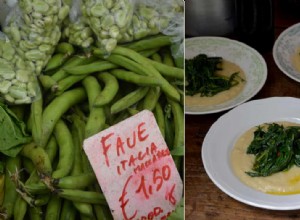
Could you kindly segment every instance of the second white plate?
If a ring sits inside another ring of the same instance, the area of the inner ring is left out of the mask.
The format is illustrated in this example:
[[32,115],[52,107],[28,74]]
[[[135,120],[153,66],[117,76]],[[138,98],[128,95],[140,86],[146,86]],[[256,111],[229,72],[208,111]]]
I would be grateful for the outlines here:
[[202,158],[205,170],[213,182],[223,191],[230,196],[239,201],[252,206],[276,210],[291,210],[300,208],[300,194],[282,196],[267,194],[251,188],[240,181],[234,174],[230,164],[230,155],[235,142],[244,132],[253,127],[267,122],[286,121],[300,123],[300,99],[287,97],[275,97],[265,99],[250,101],[239,106],[233,109],[222,116],[214,123],[208,132],[204,140],[202,148]]
[[298,82],[300,82],[300,72],[296,70],[296,69],[293,65],[292,61],[292,57],[295,53],[298,48],[300,48],[300,23],[299,23],[290,27],[283,31],[277,39],[274,44],[273,51],[273,57],[277,66],[284,74]]
[[189,59],[201,53],[207,54],[209,56],[220,56],[225,59],[238,65],[245,72],[246,78],[246,82],[245,87],[239,95],[232,99],[223,103],[215,105],[207,106],[201,106],[197,105],[191,106],[185,105],[185,114],[205,114],[218,112],[230,109],[250,99],[260,91],[264,84],[266,80],[267,76],[267,68],[266,63],[263,57],[255,50],[244,43],[226,38],[220,37],[196,37],[194,38],[190,38],[185,40],[185,58]]

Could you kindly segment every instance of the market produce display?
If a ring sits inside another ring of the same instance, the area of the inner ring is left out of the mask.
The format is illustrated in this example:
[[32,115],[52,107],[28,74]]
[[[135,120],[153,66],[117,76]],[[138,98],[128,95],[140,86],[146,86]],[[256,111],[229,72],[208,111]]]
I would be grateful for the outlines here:
[[[184,146],[183,81],[184,77],[183,64],[182,37],[173,33],[165,34],[158,26],[166,29],[179,16],[183,17],[183,4],[176,0],[170,1],[158,9],[159,1],[139,1],[121,0],[117,1],[101,0],[66,1],[54,0],[49,1],[27,0],[20,0],[13,6],[0,35],[0,95],[2,99],[0,106],[1,129],[0,160],[0,219],[112,219],[108,205],[82,147],[85,139],[145,109],[152,111],[162,134],[169,148],[180,174],[183,179],[183,162]],[[170,215],[169,219],[183,219],[183,200],[175,211]],[[183,23],[178,23],[175,29],[183,35]],[[160,23],[152,24],[151,16],[159,18]],[[144,26],[146,31],[141,35],[137,34]],[[168,13],[166,18],[161,14],[165,9]]]

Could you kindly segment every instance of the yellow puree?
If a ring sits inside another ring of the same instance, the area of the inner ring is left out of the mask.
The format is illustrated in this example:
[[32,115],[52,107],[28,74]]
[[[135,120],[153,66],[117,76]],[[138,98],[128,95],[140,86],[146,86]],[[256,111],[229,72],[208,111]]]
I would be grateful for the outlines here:
[[[219,104],[227,101],[232,99],[238,95],[243,90],[245,83],[245,81],[244,81],[233,87],[228,90],[219,93],[211,97],[201,97],[200,94],[195,94],[194,96],[190,96],[186,95],[185,100],[185,104],[188,106],[204,106],[202,107],[209,106]],[[230,76],[232,73],[239,72],[239,76],[246,80],[246,77],[244,71],[237,65],[233,63],[223,59],[222,64],[222,70],[216,73],[222,75],[226,76]]]
[[[266,193],[279,195],[300,194],[300,168],[296,166],[293,167],[287,171],[283,171],[266,177],[251,177],[244,172],[251,171],[254,162],[255,156],[250,154],[246,154],[247,148],[253,139],[254,136],[253,133],[256,129],[256,126],[246,132],[239,138],[235,144],[231,154],[231,162],[232,168],[235,174],[242,182],[251,187],[258,190]],[[292,123],[288,122],[276,122],[285,126],[300,126],[299,124]]]
[[300,46],[296,51],[296,52],[292,57],[292,63],[294,67],[295,67],[298,72],[300,72]]

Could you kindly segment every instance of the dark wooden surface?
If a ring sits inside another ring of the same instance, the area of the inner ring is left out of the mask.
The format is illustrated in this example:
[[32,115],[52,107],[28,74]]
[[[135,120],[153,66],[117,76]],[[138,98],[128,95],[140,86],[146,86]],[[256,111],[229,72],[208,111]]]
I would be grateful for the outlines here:
[[[185,120],[185,141],[186,145],[185,168],[185,217],[192,220],[205,219],[211,220],[218,219],[222,220],[231,219],[258,219],[256,220],[269,219],[300,219],[300,210],[286,211],[280,211],[268,210],[252,207],[237,201],[228,196],[215,186],[205,172],[201,158],[201,148],[203,140],[209,128],[220,116],[226,112],[206,115],[186,115]],[[261,53],[267,62],[268,72],[267,82],[263,88],[253,99],[258,99],[277,96],[283,96],[300,97],[300,83],[294,81],[281,72],[276,65],[272,56],[271,50]],[[281,32],[288,27],[296,23],[300,22],[300,7],[298,11],[298,15],[288,10],[283,10],[278,1],[274,0],[275,8],[275,18],[274,22],[275,30],[275,40]]]

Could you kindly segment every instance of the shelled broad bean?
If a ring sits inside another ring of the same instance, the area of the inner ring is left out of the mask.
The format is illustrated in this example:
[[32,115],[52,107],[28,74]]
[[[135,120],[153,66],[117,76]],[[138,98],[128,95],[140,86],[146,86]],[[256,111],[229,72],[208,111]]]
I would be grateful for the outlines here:
[[0,72],[0,93],[4,100],[11,104],[23,104],[30,103],[39,98],[40,94],[39,85],[35,76],[40,74],[52,55],[57,44],[61,37],[61,26],[62,22],[69,13],[69,7],[62,4],[60,0],[43,1],[39,0],[19,0],[14,9],[7,19],[6,25],[3,30],[5,35],[1,34],[0,39],[0,61],[1,65]]
[[171,22],[174,18],[178,12],[182,12],[183,8],[182,1],[173,0],[169,0],[161,1],[157,0],[149,1],[145,0],[141,0],[136,2],[135,8],[131,23],[124,34],[124,31],[119,42],[130,42],[134,40],[138,40],[148,36],[155,35],[161,32],[165,29],[169,27]]
[[62,5],[61,0],[42,1],[40,0],[20,0],[17,6],[16,13],[8,19],[6,27],[4,28],[4,32],[9,38],[16,49],[18,55],[35,71],[36,75],[40,74],[43,68],[47,63],[51,56],[61,36],[61,24],[69,12],[69,5]]
[[70,43],[77,46],[84,48],[89,48],[94,42],[94,37],[95,37],[92,30],[88,24],[88,22],[86,16],[82,15],[81,8],[82,4],[82,0],[73,0],[70,5],[70,14],[69,18],[64,21],[62,33],[62,38],[66,40]]
[[16,50],[11,41],[4,37],[5,38],[0,39],[0,93],[4,100],[12,104],[19,104],[30,103],[34,100],[39,98],[40,94],[40,90],[37,79],[34,74],[32,74],[33,69],[28,65],[21,56],[19,56]]
[[117,44],[123,33],[125,33],[131,22],[134,8],[134,0],[115,0],[117,1],[109,0],[83,0],[82,9],[83,16],[87,18],[87,22],[95,34],[97,38],[98,46],[103,48],[108,54],[114,49]]

